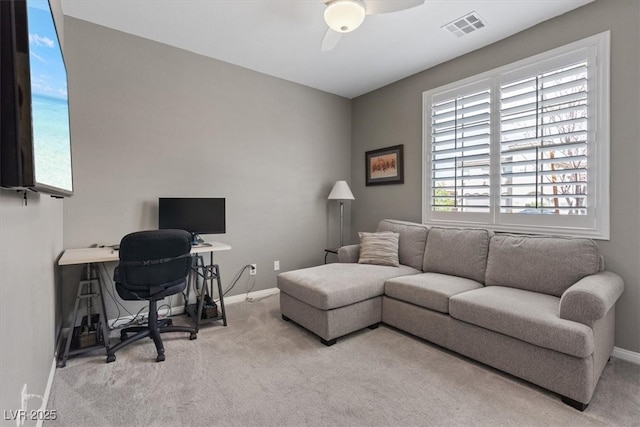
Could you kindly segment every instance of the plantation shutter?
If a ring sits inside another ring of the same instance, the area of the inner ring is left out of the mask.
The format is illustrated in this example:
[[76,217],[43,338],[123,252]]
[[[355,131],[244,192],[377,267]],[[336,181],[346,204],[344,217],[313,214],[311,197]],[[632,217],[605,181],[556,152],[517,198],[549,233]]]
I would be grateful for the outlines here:
[[485,87],[460,94],[441,94],[431,99],[430,136],[431,140],[430,199],[431,210],[436,211],[465,212],[490,212],[490,136],[491,96],[489,88]]
[[588,204],[587,184],[589,179],[588,146],[588,68],[585,54],[583,59],[570,65],[566,64],[500,84],[500,213],[525,213],[586,215]]
[[610,32],[605,32],[490,71],[423,92],[423,172],[422,215],[424,224],[460,227],[485,227],[500,231],[564,235],[608,239],[610,220],[610,110],[609,91],[610,71]]

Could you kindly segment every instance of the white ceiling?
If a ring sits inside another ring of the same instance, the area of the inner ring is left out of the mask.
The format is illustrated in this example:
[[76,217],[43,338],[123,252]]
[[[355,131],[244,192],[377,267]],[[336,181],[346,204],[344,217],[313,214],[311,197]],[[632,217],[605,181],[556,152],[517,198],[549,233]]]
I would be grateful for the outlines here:
[[[589,3],[594,0],[426,0],[423,5],[408,10],[380,15],[368,15],[360,28],[343,36],[334,51],[322,52],[319,47],[326,28],[323,17],[325,5],[319,0],[62,0],[63,12],[70,16],[180,48],[348,98],[353,98],[509,36],[544,21]],[[486,22],[486,27],[460,38],[440,27],[473,11]]]

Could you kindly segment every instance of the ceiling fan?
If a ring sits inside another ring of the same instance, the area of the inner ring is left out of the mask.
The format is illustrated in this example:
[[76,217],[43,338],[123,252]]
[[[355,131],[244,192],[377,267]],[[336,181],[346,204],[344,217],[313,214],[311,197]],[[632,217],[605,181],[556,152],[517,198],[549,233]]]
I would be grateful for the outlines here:
[[324,14],[325,21],[329,27],[324,36],[321,45],[321,51],[329,51],[335,48],[343,34],[353,31],[361,25],[366,15],[381,14],[395,12],[415,7],[423,4],[425,0],[320,0],[325,3],[326,7]]

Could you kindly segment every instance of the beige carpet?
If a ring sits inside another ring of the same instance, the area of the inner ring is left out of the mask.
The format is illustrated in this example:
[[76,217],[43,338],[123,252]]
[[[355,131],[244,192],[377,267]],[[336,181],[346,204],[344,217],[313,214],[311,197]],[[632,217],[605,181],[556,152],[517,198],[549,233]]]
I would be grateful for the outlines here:
[[258,302],[228,305],[229,327],[206,325],[194,342],[183,334],[165,335],[166,362],[156,363],[154,343],[145,339],[118,352],[116,363],[106,364],[104,355],[82,356],[70,360],[66,367],[56,371],[48,408],[57,410],[58,420],[45,425],[76,426],[467,426],[475,425],[506,426],[640,426],[640,366],[613,358],[607,366],[588,409],[581,413],[563,404],[556,395],[388,327],[362,331],[339,340],[333,347],[324,347],[316,337],[294,324],[281,321],[277,295]]

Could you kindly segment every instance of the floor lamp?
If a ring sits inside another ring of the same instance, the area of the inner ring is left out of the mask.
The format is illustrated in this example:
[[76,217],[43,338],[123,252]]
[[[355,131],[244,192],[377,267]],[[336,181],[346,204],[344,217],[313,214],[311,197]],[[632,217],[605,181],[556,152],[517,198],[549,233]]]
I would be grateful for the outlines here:
[[346,181],[342,180],[336,182],[331,191],[328,197],[329,200],[340,200],[340,246],[343,246],[343,234],[344,212],[344,200],[355,200],[355,199]]

